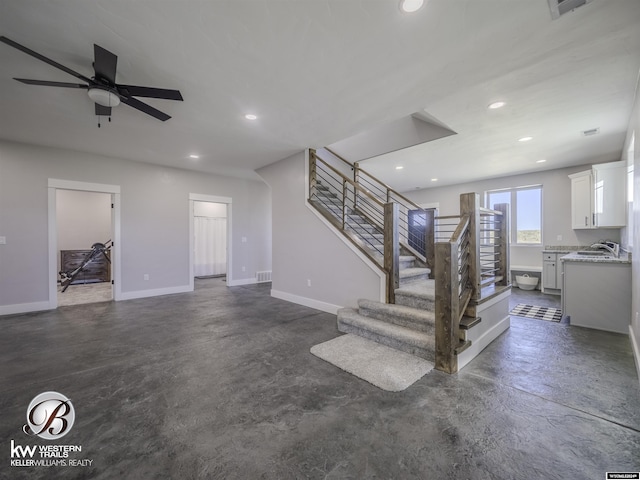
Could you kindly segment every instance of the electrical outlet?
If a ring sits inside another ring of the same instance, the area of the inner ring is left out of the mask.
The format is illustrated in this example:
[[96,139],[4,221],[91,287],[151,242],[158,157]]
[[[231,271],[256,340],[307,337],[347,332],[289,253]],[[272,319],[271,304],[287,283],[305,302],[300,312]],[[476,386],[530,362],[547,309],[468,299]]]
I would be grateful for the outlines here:
[[241,241],[242,243],[246,243],[247,241],[247,237],[243,237],[245,236],[241,237]]
[[307,286],[310,287],[311,287],[311,280],[309,279],[307,279]]
[[144,274],[143,279],[146,281],[150,280],[149,279],[149,274]]
[[562,235],[557,235],[557,241],[562,241],[563,238]]
[[246,271],[246,267],[244,266],[242,266],[241,270],[242,268],[242,272],[245,272]]
[[2,245],[6,244],[6,237],[4,236],[0,236],[0,244],[2,244]]

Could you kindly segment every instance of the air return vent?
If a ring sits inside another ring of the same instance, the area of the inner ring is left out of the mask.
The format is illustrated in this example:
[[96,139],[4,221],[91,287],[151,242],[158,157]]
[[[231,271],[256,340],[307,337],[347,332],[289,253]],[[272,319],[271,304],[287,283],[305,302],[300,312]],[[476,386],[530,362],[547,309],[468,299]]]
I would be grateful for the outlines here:
[[272,280],[272,271],[259,271],[257,272],[256,273],[256,282],[259,283],[271,282]]
[[584,5],[589,3],[594,0],[548,0],[550,8],[552,18],[556,19],[563,15],[572,11]]

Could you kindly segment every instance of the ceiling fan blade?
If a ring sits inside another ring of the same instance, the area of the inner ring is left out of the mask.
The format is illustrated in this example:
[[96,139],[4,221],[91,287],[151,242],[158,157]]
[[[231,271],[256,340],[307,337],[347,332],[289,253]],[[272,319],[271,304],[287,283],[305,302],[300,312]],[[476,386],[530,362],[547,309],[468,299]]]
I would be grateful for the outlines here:
[[132,97],[121,97],[121,101],[126,104],[130,106],[156,118],[162,121],[165,121],[172,117],[165,113],[158,110],[153,107],[138,100]]
[[84,81],[90,84],[94,83],[91,79],[60,64],[34,51],[3,36],[0,36],[0,41],[40,60],[71,75]]
[[115,80],[118,56],[99,46],[94,44],[94,68],[96,76],[107,80],[110,85],[115,85]]
[[118,84],[116,86],[119,92],[126,96],[130,96],[145,97],[163,99],[183,101],[183,98],[180,91],[176,90],[130,85],[122,85]]
[[13,78],[22,83],[33,85],[45,86],[60,87],[69,88],[88,89],[89,87],[88,85],[63,82],[47,81],[27,79],[17,78]]
[[111,113],[112,109],[113,108],[100,105],[97,103],[95,103],[95,114],[101,116],[111,116]]

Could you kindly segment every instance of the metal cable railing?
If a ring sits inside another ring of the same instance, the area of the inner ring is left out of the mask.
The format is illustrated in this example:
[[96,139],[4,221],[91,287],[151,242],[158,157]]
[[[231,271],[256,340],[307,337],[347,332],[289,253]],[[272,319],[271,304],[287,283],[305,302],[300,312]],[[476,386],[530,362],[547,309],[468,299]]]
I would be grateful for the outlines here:
[[483,287],[494,284],[498,284],[505,279],[504,254],[505,249],[503,248],[508,239],[503,238],[503,226],[504,214],[500,211],[485,209],[481,209],[480,214],[479,237],[480,235],[479,251],[480,273],[480,285]]
[[398,227],[400,243],[415,256],[432,268],[433,252],[428,252],[431,243],[426,240],[432,227],[431,223],[435,212],[435,209],[424,209],[369,173],[359,167],[357,163],[352,164],[331,150],[325,149],[334,157],[351,166],[354,174],[354,181],[362,186],[364,190],[374,196],[383,203],[395,203],[399,206]]
[[384,252],[384,204],[377,198],[323,160],[312,153],[313,157],[311,163],[309,201],[321,206],[323,213],[328,214],[335,225],[347,234],[354,243],[363,248],[370,258],[382,267]]

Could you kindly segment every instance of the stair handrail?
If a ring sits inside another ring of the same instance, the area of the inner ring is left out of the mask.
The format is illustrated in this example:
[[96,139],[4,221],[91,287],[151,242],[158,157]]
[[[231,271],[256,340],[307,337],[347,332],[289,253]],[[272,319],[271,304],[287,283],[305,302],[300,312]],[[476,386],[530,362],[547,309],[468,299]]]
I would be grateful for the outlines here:
[[[425,209],[360,167],[357,162],[352,163],[326,146],[324,150],[350,167],[353,171],[353,180],[364,187],[366,191],[374,193],[384,203],[392,202],[400,204],[399,215],[399,236],[402,246],[423,262],[433,271],[434,265],[434,238],[435,228],[434,223],[435,209]],[[410,230],[409,219],[409,211],[418,211],[423,216],[424,228],[424,234],[418,237]]]
[[354,171],[354,177],[356,176],[356,172],[361,172],[365,174],[373,180],[383,187],[387,195],[387,199],[392,194],[402,199],[407,205],[412,207],[417,210],[424,210],[424,208],[420,206],[397,191],[387,184],[380,180],[376,177],[360,167],[358,162],[352,163],[342,157],[330,149],[325,146],[325,150],[326,150],[334,156],[351,167]]

